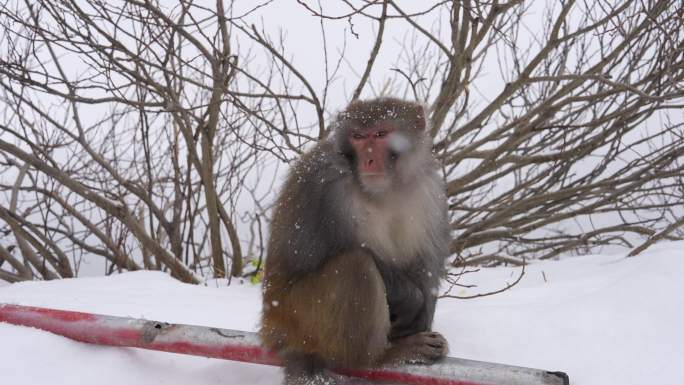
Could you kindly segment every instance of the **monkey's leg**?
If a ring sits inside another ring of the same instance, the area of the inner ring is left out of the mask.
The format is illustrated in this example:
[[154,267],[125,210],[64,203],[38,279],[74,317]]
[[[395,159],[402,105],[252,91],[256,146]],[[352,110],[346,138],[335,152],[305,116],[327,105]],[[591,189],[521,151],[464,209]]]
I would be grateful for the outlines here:
[[373,365],[382,357],[387,347],[387,338],[390,328],[389,315],[384,284],[371,255],[361,249],[332,257],[319,271],[309,274],[292,286],[289,295],[295,305],[293,311],[297,312],[297,320],[303,343],[294,347],[298,350],[319,355],[331,367],[359,367]]
[[317,270],[286,281],[273,274],[266,283],[264,292],[265,304],[261,336],[266,347],[278,352],[285,365],[286,380],[287,384],[314,383],[325,376],[323,369],[327,367],[357,367],[370,366],[380,362],[388,346],[388,336],[390,328],[389,313],[384,283],[372,256],[363,250],[358,250],[333,257],[327,260],[323,267]]

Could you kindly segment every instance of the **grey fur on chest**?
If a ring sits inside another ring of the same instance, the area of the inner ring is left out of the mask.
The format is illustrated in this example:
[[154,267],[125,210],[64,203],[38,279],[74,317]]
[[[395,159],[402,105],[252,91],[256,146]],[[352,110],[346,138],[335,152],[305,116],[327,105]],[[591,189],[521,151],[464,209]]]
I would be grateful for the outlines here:
[[391,264],[406,265],[426,254],[434,254],[439,246],[442,223],[434,218],[440,218],[439,211],[444,209],[440,201],[440,187],[431,180],[426,180],[423,184],[409,190],[395,193],[389,193],[377,200],[354,197],[351,212],[356,237],[363,247],[369,249],[381,259]]

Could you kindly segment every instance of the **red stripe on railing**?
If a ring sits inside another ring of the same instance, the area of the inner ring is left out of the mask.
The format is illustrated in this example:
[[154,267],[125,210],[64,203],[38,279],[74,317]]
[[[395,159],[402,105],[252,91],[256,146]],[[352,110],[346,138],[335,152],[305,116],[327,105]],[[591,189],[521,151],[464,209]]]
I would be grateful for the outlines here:
[[[139,348],[270,365],[281,365],[275,354],[263,350],[255,333],[190,325],[173,324],[130,318],[18,305],[0,304],[0,322],[37,328],[83,342],[102,345]],[[417,385],[503,385],[503,383],[521,383],[520,381],[510,382],[511,378],[523,375],[528,377],[519,377],[522,383],[531,385],[545,385],[568,384],[567,376],[556,377],[553,373],[534,369],[514,367],[496,364],[448,358],[442,363],[416,370],[405,367],[386,367],[370,369],[354,369],[334,370],[340,374],[372,380]],[[503,373],[508,380],[491,382],[483,377],[483,381],[472,380],[480,376],[468,376],[469,380],[454,378],[459,371],[471,369],[475,365],[478,371],[485,367],[485,372]]]

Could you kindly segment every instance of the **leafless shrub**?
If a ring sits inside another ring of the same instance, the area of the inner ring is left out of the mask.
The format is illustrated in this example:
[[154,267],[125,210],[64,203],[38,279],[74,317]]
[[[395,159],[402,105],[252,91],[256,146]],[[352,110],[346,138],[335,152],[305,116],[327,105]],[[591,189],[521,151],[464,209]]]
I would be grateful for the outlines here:
[[[230,260],[230,276],[243,276],[243,259],[261,259],[264,228],[278,172],[310,143],[325,135],[327,115],[342,106],[330,104],[330,93],[342,68],[349,65],[358,76],[347,99],[391,94],[421,101],[429,105],[432,132],[447,182],[453,232],[453,265],[512,264],[615,244],[632,247],[644,240],[633,254],[661,239],[682,239],[684,186],[682,182],[684,46],[682,5],[671,1],[559,2],[436,1],[408,11],[394,0],[344,1],[345,10],[326,10],[327,2],[297,1],[289,5],[319,20],[324,43],[319,54],[325,62],[322,85],[311,81],[292,58],[286,33],[272,34],[250,18],[272,4],[268,0],[238,14],[230,1],[210,5],[185,1],[168,8],[153,1],[9,1],[0,7],[0,96],[3,106],[0,128],[1,189],[5,192],[0,205],[0,278],[8,281],[70,277],[79,273],[84,255],[104,257],[106,272],[160,268],[189,283],[206,276],[224,277]],[[356,40],[362,23],[374,25],[373,41],[360,69],[351,65],[346,39]],[[397,25],[406,30],[397,59],[391,67],[379,68],[379,57],[392,48],[387,29]],[[337,24],[345,25],[348,34],[332,41],[325,31]]]

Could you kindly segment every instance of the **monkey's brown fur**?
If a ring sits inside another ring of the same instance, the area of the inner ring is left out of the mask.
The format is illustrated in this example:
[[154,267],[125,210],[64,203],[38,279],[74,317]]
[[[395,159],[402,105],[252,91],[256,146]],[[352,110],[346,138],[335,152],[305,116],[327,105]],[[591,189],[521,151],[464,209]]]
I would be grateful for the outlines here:
[[[338,367],[360,367],[378,363],[387,348],[387,338],[390,328],[389,315],[384,285],[372,257],[362,250],[335,256],[319,270],[301,277],[295,284],[272,277],[269,281],[270,290],[266,291],[264,298],[269,316],[264,318],[261,335],[266,345],[274,351],[287,350],[320,355],[330,365]],[[356,320],[356,322],[339,322],[342,320]]]

